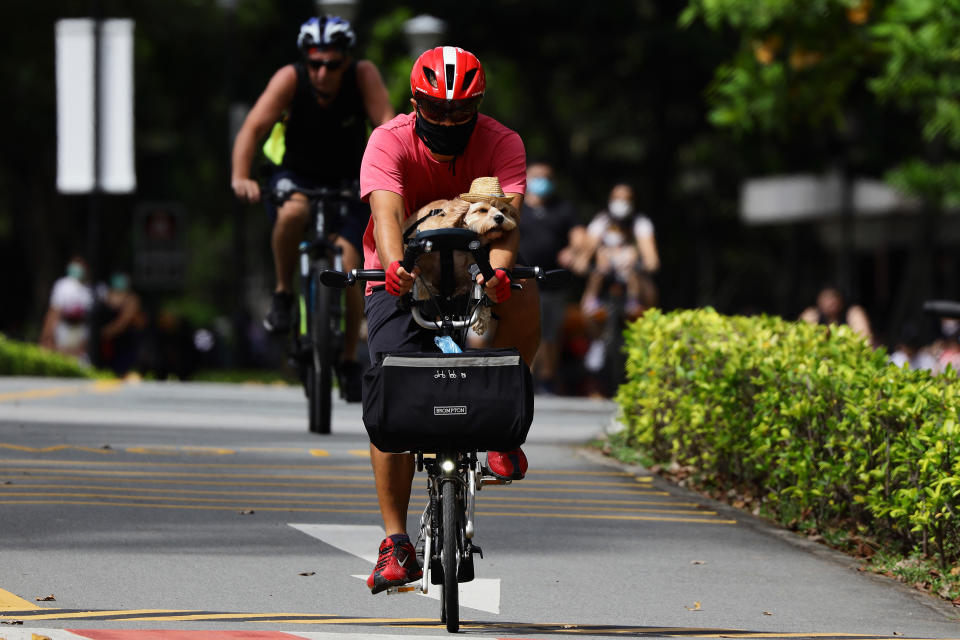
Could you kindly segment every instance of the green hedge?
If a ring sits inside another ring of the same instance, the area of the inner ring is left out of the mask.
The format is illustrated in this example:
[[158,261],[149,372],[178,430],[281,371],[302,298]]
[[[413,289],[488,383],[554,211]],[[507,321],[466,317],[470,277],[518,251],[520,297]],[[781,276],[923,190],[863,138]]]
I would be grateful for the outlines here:
[[73,377],[87,378],[104,377],[104,373],[97,371],[90,367],[80,365],[74,358],[42,348],[37,345],[10,340],[0,333],[0,375],[9,376],[15,375],[30,376]]
[[873,349],[846,327],[811,326],[774,317],[729,317],[704,309],[666,313],[652,311],[626,329],[627,380],[616,395],[627,426],[621,437],[660,464],[688,467],[701,487],[738,491],[759,498],[765,512],[785,522],[812,521],[819,528],[852,525],[879,540],[937,555],[944,568],[960,559],[958,512],[960,502],[960,434],[957,429],[960,382],[952,370],[940,376],[891,366],[883,349]]

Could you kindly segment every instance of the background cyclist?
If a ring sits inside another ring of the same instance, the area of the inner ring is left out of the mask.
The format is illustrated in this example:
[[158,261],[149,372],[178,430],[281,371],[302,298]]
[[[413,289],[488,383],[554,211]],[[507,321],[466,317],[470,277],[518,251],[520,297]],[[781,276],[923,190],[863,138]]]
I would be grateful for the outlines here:
[[[515,206],[520,207],[525,189],[525,149],[519,135],[488,116],[477,114],[485,89],[485,75],[479,60],[469,52],[453,47],[440,47],[424,52],[413,65],[411,76],[414,112],[400,115],[373,131],[361,164],[361,196],[371,204],[371,218],[363,238],[365,269],[386,268],[386,284],[376,287],[368,283],[365,304],[371,361],[381,352],[433,350],[432,335],[411,322],[410,314],[397,308],[395,297],[410,291],[415,277],[399,265],[403,255],[401,229],[403,220],[434,199],[451,198],[469,191],[473,178],[495,176]],[[367,583],[373,593],[420,578],[422,572],[405,529],[414,469],[413,455],[383,453],[371,444],[371,459],[387,538],[381,542],[377,564]],[[533,282],[511,294],[505,270],[514,266],[519,232],[513,231],[491,245],[490,260],[498,275],[483,283],[488,296],[497,302],[493,309],[500,319],[493,341],[495,347],[511,346],[518,349],[528,365],[536,352],[539,340],[539,296]],[[498,476],[521,478],[528,464],[520,449],[510,452],[488,452],[487,465]]]
[[[301,25],[297,43],[302,59],[281,68],[275,73],[249,113],[237,135],[233,148],[231,185],[236,195],[246,201],[258,201],[261,196],[258,182],[250,177],[250,169],[259,145],[279,120],[285,119],[285,151],[279,168],[269,180],[268,193],[283,178],[305,188],[354,186],[366,141],[368,121],[377,127],[394,116],[385,85],[376,66],[368,60],[355,60],[351,54],[356,38],[349,22],[334,16],[312,17]],[[269,198],[265,199],[273,227],[272,238],[276,283],[271,308],[263,322],[270,333],[282,334],[290,331],[293,275],[297,263],[298,249],[309,215],[306,198],[294,196],[277,210]],[[348,290],[346,296],[345,349],[341,371],[348,401],[359,401],[360,368],[355,360],[362,310],[361,292]],[[337,242],[342,248],[345,269],[359,268],[361,262],[361,239],[369,214],[366,205],[356,203],[342,224]]]

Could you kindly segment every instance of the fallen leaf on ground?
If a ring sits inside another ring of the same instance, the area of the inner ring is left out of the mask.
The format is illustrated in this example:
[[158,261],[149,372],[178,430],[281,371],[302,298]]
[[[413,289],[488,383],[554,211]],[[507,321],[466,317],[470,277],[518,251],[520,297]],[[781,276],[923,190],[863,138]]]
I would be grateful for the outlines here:
[[311,576],[315,575],[315,572],[313,571],[307,571],[303,572],[300,572],[299,575],[302,576]]
[[685,607],[687,610],[692,611],[700,611],[701,609],[701,602],[698,601],[694,603],[692,607]]
[[691,564],[696,565],[701,565],[706,564],[706,561],[700,560],[691,561]]
[[960,566],[956,566],[951,569],[950,574],[951,576],[955,576],[960,575]]
[[34,600],[39,601],[56,601],[55,596],[51,594],[45,597],[38,597]]
[[21,620],[0,620],[0,624],[9,625],[23,625],[25,621]]
[[100,447],[103,450],[112,450],[112,446],[109,444],[105,444]]
[[253,510],[243,510],[239,512],[242,515],[251,515],[255,513],[255,511]]
[[772,616],[773,614],[771,612],[767,611],[763,611],[762,614],[766,616]]

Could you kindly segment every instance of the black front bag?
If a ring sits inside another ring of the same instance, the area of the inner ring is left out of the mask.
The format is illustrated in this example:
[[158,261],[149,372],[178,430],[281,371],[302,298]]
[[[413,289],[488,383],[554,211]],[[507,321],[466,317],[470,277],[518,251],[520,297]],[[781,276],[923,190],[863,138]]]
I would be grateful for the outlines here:
[[533,390],[530,370],[515,349],[485,349],[456,354],[434,353],[385,353],[364,375],[363,404],[363,420],[371,441],[380,450],[390,452],[422,451],[433,452],[446,450],[507,451],[517,448],[524,442],[533,418]]

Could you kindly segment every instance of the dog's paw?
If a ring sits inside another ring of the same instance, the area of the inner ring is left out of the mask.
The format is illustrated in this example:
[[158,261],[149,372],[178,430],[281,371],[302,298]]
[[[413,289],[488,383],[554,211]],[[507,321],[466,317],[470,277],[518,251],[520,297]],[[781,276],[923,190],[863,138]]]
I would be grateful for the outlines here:
[[483,307],[480,311],[478,318],[472,327],[475,333],[479,336],[484,335],[488,329],[491,317],[491,310],[487,307]]

